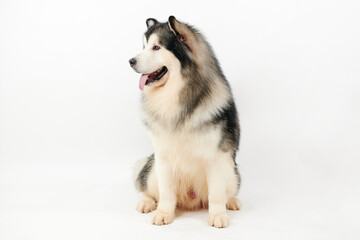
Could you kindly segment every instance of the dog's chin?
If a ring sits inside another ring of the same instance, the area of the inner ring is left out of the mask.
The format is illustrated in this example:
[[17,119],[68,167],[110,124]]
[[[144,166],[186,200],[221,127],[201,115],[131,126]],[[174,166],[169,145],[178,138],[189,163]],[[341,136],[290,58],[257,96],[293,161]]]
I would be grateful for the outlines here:
[[139,86],[140,90],[144,90],[144,89],[145,86],[150,87],[159,87],[165,84],[167,81],[169,77],[169,72],[166,66],[164,66],[151,73],[147,74],[142,74],[141,78],[140,76]]

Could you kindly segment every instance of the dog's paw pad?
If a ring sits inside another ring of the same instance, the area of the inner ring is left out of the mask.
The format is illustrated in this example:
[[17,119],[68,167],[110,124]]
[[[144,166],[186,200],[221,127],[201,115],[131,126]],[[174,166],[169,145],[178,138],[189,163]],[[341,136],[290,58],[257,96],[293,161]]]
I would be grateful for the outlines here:
[[146,199],[142,199],[138,204],[136,209],[138,209],[136,210],[142,213],[148,213],[156,209],[156,204],[155,200],[147,198]]
[[173,221],[174,217],[174,214],[172,214],[165,212],[157,210],[153,216],[152,221],[153,224],[158,225],[164,225],[169,224]]
[[229,223],[229,219],[225,212],[224,214],[211,215],[209,221],[209,225],[210,225],[217,228],[224,228],[228,227]]
[[232,198],[227,202],[226,207],[227,209],[232,210],[240,210],[241,208],[241,203],[239,199],[236,198]]

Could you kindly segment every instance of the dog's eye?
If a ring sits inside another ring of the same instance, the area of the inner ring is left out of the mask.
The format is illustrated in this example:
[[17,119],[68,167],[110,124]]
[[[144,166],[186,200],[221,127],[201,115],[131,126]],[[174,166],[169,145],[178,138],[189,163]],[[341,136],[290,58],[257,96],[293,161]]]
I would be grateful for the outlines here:
[[160,49],[160,47],[156,45],[154,45],[153,50],[155,51]]

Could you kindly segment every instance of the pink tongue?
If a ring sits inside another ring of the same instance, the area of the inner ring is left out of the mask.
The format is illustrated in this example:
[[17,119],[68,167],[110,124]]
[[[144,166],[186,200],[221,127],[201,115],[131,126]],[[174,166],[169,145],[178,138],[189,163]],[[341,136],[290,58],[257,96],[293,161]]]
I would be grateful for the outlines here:
[[139,86],[140,90],[143,90],[147,80],[149,74],[145,74],[141,75],[139,82]]

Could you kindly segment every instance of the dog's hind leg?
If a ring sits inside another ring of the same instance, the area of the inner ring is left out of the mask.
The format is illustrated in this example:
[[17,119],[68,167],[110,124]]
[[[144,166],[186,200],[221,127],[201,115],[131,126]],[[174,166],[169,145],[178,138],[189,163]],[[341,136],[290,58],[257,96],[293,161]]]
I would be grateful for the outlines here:
[[148,213],[156,209],[156,203],[155,199],[150,196],[149,196],[146,194],[144,194],[143,198],[140,200],[138,204],[136,210],[142,213]]
[[228,201],[226,205],[226,208],[229,210],[240,210],[241,208],[241,204],[240,200],[234,197],[231,197]]

